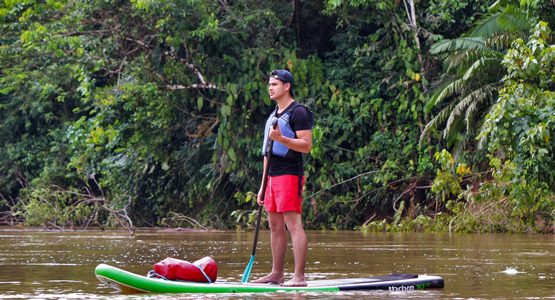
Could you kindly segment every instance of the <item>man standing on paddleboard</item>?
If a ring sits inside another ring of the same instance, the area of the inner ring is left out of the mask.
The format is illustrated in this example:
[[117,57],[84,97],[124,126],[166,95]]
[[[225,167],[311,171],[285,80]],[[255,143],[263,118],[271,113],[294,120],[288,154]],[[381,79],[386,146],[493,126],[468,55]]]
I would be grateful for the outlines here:
[[[278,105],[269,117],[265,129],[265,137],[263,146],[264,160],[264,167],[268,162],[268,153],[271,157],[268,174],[262,176],[268,176],[265,192],[261,186],[257,199],[259,205],[264,205],[267,212],[271,235],[272,267],[271,273],[254,281],[256,283],[274,283],[286,286],[306,286],[305,269],[307,250],[307,240],[302,221],[302,191],[304,183],[303,153],[308,153],[312,147],[312,138],[313,116],[309,109],[293,100],[293,89],[294,83],[292,74],[286,70],[276,70],[271,72],[269,80],[269,96]],[[294,276],[288,281],[284,283],[284,259],[288,242],[287,231],[291,234],[295,265]],[[273,127],[272,123],[273,118],[278,118],[277,126]],[[271,145],[272,149],[268,149]]]

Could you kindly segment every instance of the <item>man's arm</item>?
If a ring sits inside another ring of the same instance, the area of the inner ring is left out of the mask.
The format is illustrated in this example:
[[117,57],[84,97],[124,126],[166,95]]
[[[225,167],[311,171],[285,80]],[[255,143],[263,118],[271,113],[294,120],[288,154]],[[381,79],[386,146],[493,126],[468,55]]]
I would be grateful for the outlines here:
[[312,144],[312,130],[302,130],[296,131],[297,138],[289,138],[282,135],[278,125],[275,129],[270,129],[269,137],[273,140],[277,141],[284,145],[288,148],[298,152],[305,153],[311,152]]
[[269,175],[265,172],[267,171],[268,157],[264,156],[263,163],[263,174],[260,186],[260,188],[257,194],[257,202],[259,205],[263,205],[264,203],[262,200],[262,196],[263,190],[262,192],[262,187],[264,183],[264,178],[265,178]]

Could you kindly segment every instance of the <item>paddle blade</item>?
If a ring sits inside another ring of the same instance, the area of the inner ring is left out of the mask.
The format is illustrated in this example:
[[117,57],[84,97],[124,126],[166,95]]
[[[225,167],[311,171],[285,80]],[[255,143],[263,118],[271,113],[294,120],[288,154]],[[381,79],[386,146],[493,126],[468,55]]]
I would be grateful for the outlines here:
[[243,273],[241,282],[243,283],[247,283],[249,279],[251,271],[254,261],[254,255],[251,255],[249,262]]

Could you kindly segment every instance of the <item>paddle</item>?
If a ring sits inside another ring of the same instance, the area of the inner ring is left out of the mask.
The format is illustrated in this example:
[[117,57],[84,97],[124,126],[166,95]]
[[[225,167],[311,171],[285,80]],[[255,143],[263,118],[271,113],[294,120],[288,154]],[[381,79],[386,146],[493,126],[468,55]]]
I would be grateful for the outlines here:
[[[255,232],[254,240],[251,255],[248,264],[243,273],[241,283],[247,283],[249,279],[255,256],[260,226],[261,220],[262,209],[262,205],[259,205],[257,213],[257,218]],[[269,144],[269,148],[267,161],[266,165],[264,169],[263,176],[261,200],[264,201],[270,163],[271,159],[273,144],[273,140],[270,139]],[[271,121],[272,126],[275,130],[278,120],[278,119],[274,117]]]

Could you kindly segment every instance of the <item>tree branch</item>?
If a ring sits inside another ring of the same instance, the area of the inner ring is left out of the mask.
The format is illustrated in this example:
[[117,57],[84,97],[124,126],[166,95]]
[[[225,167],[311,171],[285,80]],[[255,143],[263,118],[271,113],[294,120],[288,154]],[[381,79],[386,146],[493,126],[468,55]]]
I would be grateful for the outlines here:
[[175,90],[194,89],[207,89],[224,90],[213,84],[209,83],[210,84],[192,84],[187,86],[181,85],[166,85],[166,89],[167,88],[171,90]]
[[374,171],[370,171],[363,173],[359,174],[351,178],[344,180],[329,187],[321,190],[315,193],[306,198],[311,198],[324,191],[327,190],[331,189],[335,187],[351,181],[363,176],[375,173],[383,172],[379,170],[372,170]]

